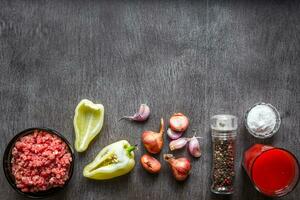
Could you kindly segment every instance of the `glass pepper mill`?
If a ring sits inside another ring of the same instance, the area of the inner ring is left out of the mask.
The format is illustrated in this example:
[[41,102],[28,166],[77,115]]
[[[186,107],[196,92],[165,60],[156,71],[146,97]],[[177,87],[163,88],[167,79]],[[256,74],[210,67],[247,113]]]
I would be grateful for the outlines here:
[[237,131],[237,117],[232,115],[227,115],[216,115],[211,117],[211,121],[212,149],[213,153],[212,172],[212,179],[211,192],[218,194],[232,194],[234,190],[233,183],[234,185],[235,169],[235,147]]

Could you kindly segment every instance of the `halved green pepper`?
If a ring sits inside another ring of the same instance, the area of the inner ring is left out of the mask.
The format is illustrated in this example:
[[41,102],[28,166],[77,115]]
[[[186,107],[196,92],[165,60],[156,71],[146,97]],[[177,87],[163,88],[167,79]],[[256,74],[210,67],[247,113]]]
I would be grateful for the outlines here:
[[107,146],[101,150],[93,161],[87,165],[85,167],[83,171],[83,175],[88,178],[98,180],[104,180],[109,179],[123,175],[129,173],[133,169],[135,165],[134,154],[133,150],[137,147],[131,146],[128,141],[122,140],[111,144]]
[[77,152],[81,152],[85,151],[92,140],[98,135],[102,128],[104,119],[104,106],[101,104],[96,104],[86,99],[84,99],[80,101],[75,110],[74,122],[75,136],[75,148]]

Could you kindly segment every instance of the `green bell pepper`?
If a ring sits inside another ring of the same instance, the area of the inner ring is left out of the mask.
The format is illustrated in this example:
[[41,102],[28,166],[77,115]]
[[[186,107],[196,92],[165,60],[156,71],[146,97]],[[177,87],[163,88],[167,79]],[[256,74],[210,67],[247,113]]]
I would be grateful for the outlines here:
[[88,178],[98,180],[104,180],[109,179],[123,175],[129,173],[133,169],[135,165],[134,154],[133,150],[135,150],[136,146],[131,146],[126,140],[122,140],[111,144],[107,146],[101,150],[93,161],[87,165],[85,167],[83,171],[83,175]]
[[101,104],[96,104],[86,99],[84,99],[80,101],[75,110],[75,114],[73,124],[74,122],[75,136],[75,148],[77,152],[81,152],[85,151],[92,140],[98,135],[102,128],[104,119],[104,106]]

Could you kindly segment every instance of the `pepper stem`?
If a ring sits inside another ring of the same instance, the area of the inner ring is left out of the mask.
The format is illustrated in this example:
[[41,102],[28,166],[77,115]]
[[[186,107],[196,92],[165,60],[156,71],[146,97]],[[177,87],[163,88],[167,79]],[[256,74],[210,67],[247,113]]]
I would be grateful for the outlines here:
[[137,149],[137,145],[133,145],[135,146],[130,146],[126,148],[127,153],[130,155],[131,152]]

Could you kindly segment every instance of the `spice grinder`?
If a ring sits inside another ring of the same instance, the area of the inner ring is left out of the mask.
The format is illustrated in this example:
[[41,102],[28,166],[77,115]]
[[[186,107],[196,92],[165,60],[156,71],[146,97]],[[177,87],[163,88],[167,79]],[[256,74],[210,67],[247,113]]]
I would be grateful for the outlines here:
[[235,169],[234,171],[235,165],[234,167],[235,159],[235,150],[237,130],[237,117],[232,115],[223,114],[221,115],[214,115],[211,119],[211,125],[212,147],[213,156],[212,169],[212,179],[211,192],[218,194],[232,194],[234,190],[233,183],[234,185]]

